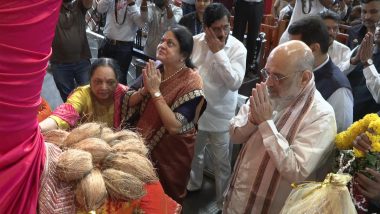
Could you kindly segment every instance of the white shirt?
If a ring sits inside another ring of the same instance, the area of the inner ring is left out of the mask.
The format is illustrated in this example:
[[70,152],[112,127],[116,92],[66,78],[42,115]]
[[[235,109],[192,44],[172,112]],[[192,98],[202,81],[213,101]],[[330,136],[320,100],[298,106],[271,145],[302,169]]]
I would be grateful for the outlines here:
[[[305,1],[306,3],[305,12],[308,12],[309,8],[311,7],[310,13],[307,14],[303,13],[302,8],[302,0],[296,0],[295,6],[290,20],[287,28],[282,35],[279,43],[281,44],[290,40],[289,39],[288,29],[291,24],[305,17],[309,16],[318,15],[323,9],[324,11],[324,7],[320,2],[320,0],[309,1]],[[310,5],[309,4],[311,1],[311,5]]]
[[345,45],[335,40],[334,40],[332,44],[332,45],[329,46],[328,53],[331,58],[333,63],[338,66],[340,70],[343,71],[347,70],[350,66],[350,64],[351,50]]
[[279,20],[278,18],[279,22],[281,19],[282,21],[284,17],[286,13],[287,13],[293,9],[293,8],[289,3],[288,5],[281,9],[279,13]]
[[174,27],[178,23],[182,16],[182,9],[172,4],[170,4],[171,9],[173,13],[173,17],[169,19],[167,17],[167,11],[165,8],[161,9],[153,4],[148,4],[148,21],[147,25],[148,29],[148,34],[145,47],[144,46],[144,51],[147,55],[156,58],[156,53],[157,47],[164,33],[171,27]]
[[[133,42],[135,39],[136,33],[138,29],[143,27],[147,19],[147,12],[140,12],[140,8],[137,6],[141,5],[141,1],[137,0],[135,5],[131,6],[127,6],[127,0],[120,0],[118,4],[119,9],[117,11],[118,23],[116,22],[115,15],[115,0],[100,0],[97,7],[97,11],[100,13],[107,13],[106,18],[106,22],[104,30],[104,34],[106,38],[122,41],[128,41]],[[126,15],[125,21],[122,25],[118,24],[123,22],[125,11]]]
[[366,80],[366,84],[368,89],[372,95],[374,100],[377,102],[375,103],[380,103],[380,76],[375,66],[373,65],[369,65],[371,66],[368,66],[363,69],[363,73]]
[[205,98],[207,102],[206,110],[200,118],[198,123],[198,127],[200,130],[218,132],[228,131],[229,127],[229,120],[234,116],[237,103],[238,91],[242,83],[244,77],[245,71],[247,51],[243,44],[233,36],[229,35],[227,42],[224,48],[216,53],[211,52],[205,40],[205,32],[194,36],[194,43],[193,52],[191,58],[193,62],[198,68],[203,81]]
[[[315,171],[322,165],[322,161],[330,154],[334,146],[333,140],[336,134],[336,124],[333,110],[330,105],[326,102],[318,91],[315,91],[314,100],[310,112],[305,115],[293,142],[290,144],[287,140],[278,130],[273,121],[277,115],[283,115],[283,112],[274,113],[273,120],[268,120],[256,126],[248,121],[249,103],[243,105],[239,112],[231,121],[230,133],[232,142],[237,144],[244,143],[246,148],[245,154],[240,161],[239,170],[234,170],[241,173],[237,174],[234,189],[230,206],[225,211],[230,214],[237,214],[244,213],[244,209],[247,205],[250,192],[253,187],[253,181],[257,174],[264,154],[267,153],[271,156],[267,167],[272,167],[277,169],[280,175],[280,179],[274,193],[273,201],[270,205],[268,213],[279,213],[286,199],[291,191],[291,183],[306,180],[315,180]],[[266,193],[264,186],[270,185],[272,174],[265,172],[262,176],[266,176],[262,184],[259,188],[255,203],[259,205],[264,203],[264,199],[261,193]],[[253,214],[260,213],[262,207],[254,206],[251,212]],[[260,137],[255,138],[252,134],[259,128]]]
[[[347,88],[343,87],[338,89],[333,93],[330,96],[326,101],[330,104],[333,108],[334,109],[338,132],[345,131],[353,122],[353,96],[352,91]],[[314,71],[315,71],[322,67],[329,61],[329,56],[326,61],[314,69]]]

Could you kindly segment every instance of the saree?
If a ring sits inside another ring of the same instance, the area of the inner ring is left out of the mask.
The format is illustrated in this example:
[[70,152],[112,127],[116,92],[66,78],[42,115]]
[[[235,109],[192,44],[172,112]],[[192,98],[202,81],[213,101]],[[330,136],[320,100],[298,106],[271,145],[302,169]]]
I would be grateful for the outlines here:
[[57,122],[59,128],[64,129],[69,129],[77,125],[78,122],[82,123],[95,121],[100,122],[107,123],[108,126],[116,129],[120,129],[121,118],[120,117],[121,103],[121,99],[122,95],[126,92],[126,86],[119,84],[115,90],[114,95],[114,101],[113,106],[110,106],[110,108],[103,108],[97,103],[96,98],[92,95],[90,85],[82,86],[75,89],[73,93],[68,97],[67,102],[57,107],[54,111],[51,117],[53,119]]
[[0,135],[1,139],[0,154],[0,211],[6,213],[36,213],[38,194],[40,186],[40,179],[45,160],[45,150],[43,138],[38,127],[37,115],[41,100],[40,95],[43,81],[51,52],[51,44],[54,36],[55,28],[58,18],[61,1],[42,0],[38,1],[6,0],[0,0],[0,110]]
[[[156,109],[152,97],[145,97],[139,105],[132,107],[128,107],[129,99],[134,91],[130,91],[123,97],[122,112],[122,117],[125,121],[123,126],[128,128],[131,127],[135,128],[141,133],[150,152],[152,161],[157,170],[160,181],[166,193],[181,205],[186,195],[186,186],[189,179],[191,167],[191,162],[194,154],[194,150],[196,130],[196,124],[200,116],[203,105],[199,105],[201,108],[194,107],[189,110],[194,113],[194,118],[183,125],[179,134],[175,135],[170,135],[164,126]],[[201,78],[197,72],[189,68],[183,70],[180,74],[165,82],[161,83],[160,90],[163,97],[168,105],[174,113],[181,107],[197,99],[201,102],[204,102]]]

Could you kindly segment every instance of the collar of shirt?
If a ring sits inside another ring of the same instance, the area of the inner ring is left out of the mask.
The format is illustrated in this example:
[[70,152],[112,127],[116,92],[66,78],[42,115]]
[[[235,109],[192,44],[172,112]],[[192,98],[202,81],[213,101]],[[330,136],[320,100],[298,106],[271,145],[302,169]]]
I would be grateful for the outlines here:
[[328,63],[326,62],[328,62],[330,58],[328,54],[327,55],[328,57],[327,58],[324,62],[315,68],[313,69],[313,73],[314,72],[321,68],[326,64]]

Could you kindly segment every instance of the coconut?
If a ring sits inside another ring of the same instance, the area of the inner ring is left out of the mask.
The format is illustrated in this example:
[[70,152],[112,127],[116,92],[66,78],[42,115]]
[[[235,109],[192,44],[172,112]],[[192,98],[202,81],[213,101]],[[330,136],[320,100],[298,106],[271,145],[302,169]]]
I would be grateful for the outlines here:
[[73,147],[71,148],[80,149],[91,153],[93,160],[94,163],[97,164],[101,163],[106,156],[111,152],[111,148],[104,140],[97,138],[87,138],[83,140],[71,146]]
[[144,187],[144,183],[136,177],[128,173],[113,169],[107,169],[102,172],[103,176],[106,186],[108,192],[111,198],[115,200],[133,200],[138,199],[145,195],[146,191]]
[[103,127],[103,125],[96,123],[86,123],[72,130],[63,143],[65,147],[66,146],[69,147],[74,144],[84,139],[92,137],[99,137],[102,129]]
[[52,143],[60,147],[62,146],[64,141],[67,137],[69,134],[68,132],[63,130],[58,129],[54,129],[56,130],[53,130],[42,133],[46,142]]
[[116,139],[121,140],[126,140],[135,139],[143,141],[142,140],[142,139],[141,135],[136,132],[134,132],[130,130],[122,130],[122,131],[115,133],[116,137]]
[[111,168],[123,171],[124,172],[129,173],[135,176],[145,183],[153,182],[158,180],[157,176],[154,170],[152,163],[145,157],[136,153],[132,152],[127,152],[125,153],[112,153],[106,157],[103,163],[103,168]]
[[134,152],[139,154],[143,156],[145,156],[148,154],[148,150],[141,140],[134,139],[130,139],[128,140],[121,140],[123,141],[116,140],[119,141],[119,142],[113,146],[112,147],[113,151],[118,152]]
[[108,143],[116,139],[116,138],[112,129],[107,127],[103,128],[101,133],[100,138],[107,142]]
[[59,179],[66,182],[69,182],[81,179],[82,178],[89,173],[93,169],[92,158],[91,154],[88,152],[80,150],[73,149],[69,149],[61,154],[58,159],[57,164],[56,172]]
[[87,211],[88,212],[96,209],[103,205],[107,197],[107,192],[104,180],[100,171],[96,169],[95,169],[91,171],[91,173],[84,177],[79,183],[76,188],[75,193],[76,199],[81,208]]

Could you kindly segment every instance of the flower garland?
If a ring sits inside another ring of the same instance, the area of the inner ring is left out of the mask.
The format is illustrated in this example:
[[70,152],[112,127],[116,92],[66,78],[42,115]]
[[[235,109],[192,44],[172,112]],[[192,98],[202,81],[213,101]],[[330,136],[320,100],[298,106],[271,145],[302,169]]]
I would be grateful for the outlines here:
[[[368,114],[363,118],[353,123],[347,130],[337,134],[335,140],[335,144],[339,150],[344,150],[353,149],[354,155],[359,158],[364,156],[363,152],[353,147],[352,143],[359,134],[365,132],[371,142],[372,149],[370,150],[373,152],[380,152],[380,117],[376,114]],[[372,130],[371,132],[367,130]]]

